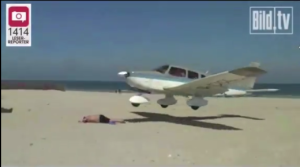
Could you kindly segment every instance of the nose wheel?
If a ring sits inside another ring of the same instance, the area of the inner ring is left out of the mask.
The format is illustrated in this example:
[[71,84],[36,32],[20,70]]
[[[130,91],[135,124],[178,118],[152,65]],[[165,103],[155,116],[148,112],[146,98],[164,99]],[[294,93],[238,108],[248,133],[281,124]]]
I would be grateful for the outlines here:
[[144,97],[141,95],[134,95],[136,96],[132,96],[129,100],[132,106],[137,107],[138,107],[142,104],[147,103],[150,101],[145,97]]

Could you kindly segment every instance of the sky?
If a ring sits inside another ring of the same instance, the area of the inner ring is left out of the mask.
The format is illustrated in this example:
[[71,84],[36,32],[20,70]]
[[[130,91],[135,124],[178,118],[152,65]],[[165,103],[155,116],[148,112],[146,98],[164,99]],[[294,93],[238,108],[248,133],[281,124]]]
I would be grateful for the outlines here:
[[[50,2],[22,2],[32,4],[32,47],[5,47],[6,29],[6,2],[1,1],[1,79],[42,80],[120,80],[116,72],[123,70],[150,70],[164,64],[171,64],[183,66],[201,71],[209,71],[215,73],[246,66],[253,61],[260,62],[262,67],[269,72],[258,80],[262,83],[300,83],[300,2],[289,2],[191,2],[184,1],[164,2],[155,1],[135,2],[108,2],[83,2]],[[249,6],[294,6],[294,35],[249,35]]]

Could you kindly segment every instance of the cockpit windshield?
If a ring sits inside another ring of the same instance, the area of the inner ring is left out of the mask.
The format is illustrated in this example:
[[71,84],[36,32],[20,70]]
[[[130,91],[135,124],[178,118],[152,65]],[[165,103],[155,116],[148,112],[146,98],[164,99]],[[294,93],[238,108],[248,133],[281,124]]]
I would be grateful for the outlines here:
[[169,66],[170,65],[165,65],[161,66],[153,70],[159,72],[163,74],[168,70]]

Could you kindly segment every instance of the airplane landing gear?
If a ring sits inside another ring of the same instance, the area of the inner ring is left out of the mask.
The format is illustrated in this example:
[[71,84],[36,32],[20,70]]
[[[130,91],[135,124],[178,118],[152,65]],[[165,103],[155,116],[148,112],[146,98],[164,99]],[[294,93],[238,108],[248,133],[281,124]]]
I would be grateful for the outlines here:
[[209,102],[201,97],[194,97],[191,99],[187,100],[187,105],[191,107],[193,110],[196,110],[203,106],[206,106],[208,103]]
[[132,106],[137,107],[139,107],[140,104],[136,103],[132,103],[131,102]]
[[167,105],[161,105],[162,108],[167,108],[169,106]]
[[175,96],[166,95],[166,97],[162,99],[160,99],[156,102],[163,108],[167,108],[169,105],[173,105],[177,103],[177,100],[173,97]]
[[136,96],[132,96],[129,100],[130,101],[132,106],[137,107],[141,104],[146,103],[150,102],[149,101],[146,97],[144,97],[141,95],[134,95]]
[[192,109],[195,110],[199,109],[199,106],[191,106]]

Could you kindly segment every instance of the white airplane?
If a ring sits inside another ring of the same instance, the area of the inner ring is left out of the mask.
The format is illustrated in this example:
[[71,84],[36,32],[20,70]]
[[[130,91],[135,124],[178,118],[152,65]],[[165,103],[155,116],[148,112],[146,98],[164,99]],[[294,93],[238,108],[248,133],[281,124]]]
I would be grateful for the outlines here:
[[[196,110],[200,107],[208,104],[208,101],[203,98],[206,97],[210,97],[217,94],[222,94],[229,90],[230,86],[237,84],[250,77],[257,77],[267,72],[259,67],[251,66],[253,67],[245,67],[210,75],[185,68],[177,66],[169,65],[164,65],[150,71],[123,71],[118,73],[118,75],[124,77],[126,80],[127,84],[136,89],[140,90],[144,92],[164,94],[165,98],[160,99],[156,102],[163,108],[173,105],[177,103],[177,100],[173,96],[179,96],[192,97],[187,99],[187,105]],[[133,106],[137,107],[141,104],[149,102],[149,99],[145,97],[141,94],[132,96],[129,100]]]

